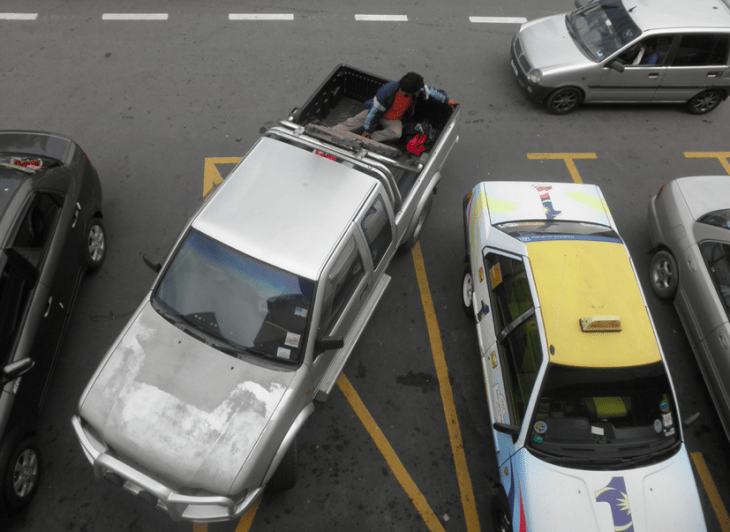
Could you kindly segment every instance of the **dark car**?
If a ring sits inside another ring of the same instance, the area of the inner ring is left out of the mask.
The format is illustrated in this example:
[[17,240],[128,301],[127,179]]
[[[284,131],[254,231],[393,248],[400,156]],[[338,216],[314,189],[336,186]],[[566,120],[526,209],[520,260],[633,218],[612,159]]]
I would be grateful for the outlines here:
[[81,280],[86,271],[100,268],[106,255],[106,236],[101,220],[102,191],[98,174],[81,148],[72,139],[51,133],[24,131],[0,131],[0,388],[0,518],[27,505],[39,485],[40,457],[33,440],[35,423],[47,392],[52,373]]

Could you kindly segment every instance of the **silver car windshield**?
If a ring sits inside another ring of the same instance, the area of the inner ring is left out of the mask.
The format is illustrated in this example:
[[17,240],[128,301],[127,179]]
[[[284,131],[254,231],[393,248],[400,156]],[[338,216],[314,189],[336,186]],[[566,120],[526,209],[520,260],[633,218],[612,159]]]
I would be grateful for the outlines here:
[[566,15],[566,24],[571,35],[591,59],[598,62],[612,54],[641,35],[641,31],[633,21],[620,0],[601,0],[589,4]]
[[298,363],[305,346],[306,334],[315,282],[273,267],[228,247],[193,229],[186,237],[158,285],[153,297],[158,312],[187,332],[220,350],[241,358],[252,355],[265,357],[288,363]]
[[676,448],[679,438],[679,420],[665,369],[661,362],[643,366],[612,368],[577,367],[551,364],[548,371],[529,433],[530,449],[543,458],[567,466],[586,467],[586,461],[598,468],[638,466],[663,459]]

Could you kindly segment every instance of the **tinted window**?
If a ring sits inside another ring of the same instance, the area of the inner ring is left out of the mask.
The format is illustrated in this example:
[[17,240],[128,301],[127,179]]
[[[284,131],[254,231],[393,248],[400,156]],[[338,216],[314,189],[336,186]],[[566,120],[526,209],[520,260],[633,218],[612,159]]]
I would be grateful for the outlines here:
[[666,36],[654,36],[643,40],[630,48],[619,56],[618,59],[627,66],[662,66],[670,50],[673,38]]
[[33,286],[25,276],[21,275],[20,271],[14,268],[8,264],[0,274],[0,366],[10,362],[10,356],[21,325],[26,312]]
[[487,254],[486,263],[491,287],[496,324],[496,332],[499,333],[520,316],[533,307],[531,294],[523,263],[497,254]]
[[161,306],[168,318],[181,320],[186,326],[203,335],[217,348],[230,351],[234,355],[246,353],[273,358],[281,361],[296,362],[303,351],[306,341],[305,333],[312,302],[314,282],[266,264],[224,245],[197,231],[192,231],[183,242],[156,289],[153,300]]
[[679,440],[678,419],[667,374],[662,363],[658,362],[650,365],[619,368],[597,368],[566,366],[555,364],[549,366],[529,436],[529,446],[542,456],[567,466],[604,468],[608,463],[622,463],[624,467],[643,465],[649,460],[660,459],[661,453],[673,447]]
[[362,229],[369,247],[373,262],[374,268],[376,270],[392,240],[392,233],[385,204],[381,196],[378,197],[368,210],[361,224]]
[[329,333],[335,325],[365,274],[362,259],[354,239],[351,238],[338,258],[329,275],[326,282],[322,313],[322,320],[320,324],[320,331],[325,334]]
[[728,35],[723,35],[700,34],[698,35],[686,35],[682,36],[677,52],[672,62],[672,66],[696,66],[719,65],[726,65],[728,56]]
[[34,268],[39,269],[51,240],[60,208],[48,194],[38,194],[32,201],[30,206],[23,217],[13,240],[12,247],[31,264]]
[[703,242],[699,246],[707,268],[709,272],[719,296],[725,308],[726,312],[730,312],[730,245],[714,242]]
[[515,425],[521,425],[542,360],[542,350],[536,321],[534,315],[518,326],[500,342],[504,369],[508,408],[510,412],[511,423]]

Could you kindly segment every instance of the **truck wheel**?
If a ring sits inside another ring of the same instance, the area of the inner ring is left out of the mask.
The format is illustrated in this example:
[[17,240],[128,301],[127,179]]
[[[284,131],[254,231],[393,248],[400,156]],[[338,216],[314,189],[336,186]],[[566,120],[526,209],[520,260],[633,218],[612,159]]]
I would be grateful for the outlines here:
[[678,284],[678,270],[676,261],[672,254],[665,250],[660,250],[651,258],[649,277],[652,290],[659,299],[671,299],[675,294]]
[[433,195],[427,200],[427,201],[419,216],[412,233],[406,242],[406,248],[409,250],[413,248],[419,240],[425,223],[430,213],[433,201]]
[[546,101],[547,110],[552,114],[559,115],[565,115],[575,110],[582,103],[582,94],[579,89],[572,87],[566,87],[557,89],[551,93]]
[[290,489],[295,486],[297,478],[297,440],[296,437],[286,452],[276,471],[269,482],[268,486],[275,491],[282,491]]
[[722,91],[715,89],[709,89],[704,91],[703,91],[692,98],[687,102],[688,111],[692,114],[699,115],[707,113],[715,109],[722,102],[723,96]]
[[463,273],[462,292],[462,307],[466,315],[473,320],[475,317],[473,309],[473,300],[472,296],[474,291],[474,284],[470,265],[467,264]]
[[100,268],[104,261],[106,256],[106,235],[104,227],[100,219],[95,217],[91,220],[86,240],[84,244],[85,255],[87,266],[89,271],[94,271]]
[[500,488],[494,488],[491,503],[491,512],[493,528],[496,532],[513,532],[511,517],[511,513],[509,507],[509,503],[503,488],[499,487]]
[[8,463],[0,465],[0,514],[4,513],[11,514],[16,512],[27,505],[31,500],[38,488],[40,476],[40,453],[31,439],[24,439],[10,451]]

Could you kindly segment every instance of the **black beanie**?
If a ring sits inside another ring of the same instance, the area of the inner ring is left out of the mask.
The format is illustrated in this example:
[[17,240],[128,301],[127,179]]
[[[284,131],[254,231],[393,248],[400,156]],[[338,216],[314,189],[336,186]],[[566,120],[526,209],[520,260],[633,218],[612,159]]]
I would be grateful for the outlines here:
[[399,82],[399,87],[403,92],[411,94],[415,93],[424,87],[424,80],[422,76],[414,72],[410,72],[403,76]]

